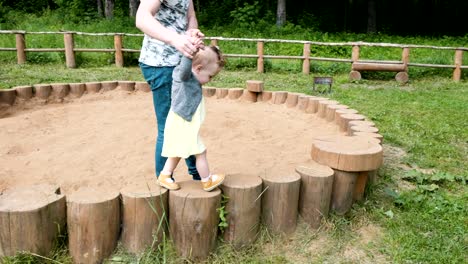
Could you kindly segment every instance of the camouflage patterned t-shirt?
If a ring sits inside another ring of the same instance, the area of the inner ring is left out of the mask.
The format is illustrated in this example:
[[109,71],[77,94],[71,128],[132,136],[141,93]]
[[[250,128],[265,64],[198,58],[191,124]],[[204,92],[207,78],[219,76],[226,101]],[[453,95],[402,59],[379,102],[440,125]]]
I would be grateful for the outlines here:
[[[175,66],[179,64],[181,55],[175,48],[145,34],[142,45],[139,61],[147,65],[159,67],[168,66]],[[180,34],[186,31],[188,23],[187,15],[190,0],[161,0],[161,5],[159,10],[155,15],[155,19],[159,21],[163,26]]]

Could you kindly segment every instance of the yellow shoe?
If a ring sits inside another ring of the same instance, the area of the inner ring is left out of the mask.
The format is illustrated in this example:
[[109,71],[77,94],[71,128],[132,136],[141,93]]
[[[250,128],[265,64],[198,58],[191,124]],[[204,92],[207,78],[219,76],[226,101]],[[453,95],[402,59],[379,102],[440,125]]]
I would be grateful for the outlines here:
[[171,177],[171,175],[160,174],[158,178],[158,184],[163,187],[169,190],[176,190],[180,189],[180,186],[176,183],[174,181]]
[[216,175],[211,175],[208,181],[204,182],[203,181],[201,182],[204,190],[209,192],[210,191],[211,191],[223,183],[225,176],[224,174],[214,174]]

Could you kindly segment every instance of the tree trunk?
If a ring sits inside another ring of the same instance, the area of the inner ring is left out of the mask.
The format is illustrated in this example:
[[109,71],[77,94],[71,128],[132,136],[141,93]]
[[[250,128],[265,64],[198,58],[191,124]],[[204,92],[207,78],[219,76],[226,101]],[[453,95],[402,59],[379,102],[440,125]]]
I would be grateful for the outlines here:
[[375,0],[368,0],[368,18],[367,33],[375,33],[377,32],[376,21],[376,16],[377,14],[376,9],[376,5]]
[[286,20],[286,1],[284,0],[278,0],[277,7],[277,15],[276,24],[278,27],[282,27],[285,24]]
[[102,0],[97,0],[97,7],[98,15],[99,17],[103,17],[104,16],[103,9],[103,5]]
[[107,19],[111,19],[113,18],[114,6],[114,0],[105,0],[105,16]]
[[129,0],[129,13],[130,17],[134,17],[136,16],[136,12],[138,7],[138,2],[140,1],[136,0]]

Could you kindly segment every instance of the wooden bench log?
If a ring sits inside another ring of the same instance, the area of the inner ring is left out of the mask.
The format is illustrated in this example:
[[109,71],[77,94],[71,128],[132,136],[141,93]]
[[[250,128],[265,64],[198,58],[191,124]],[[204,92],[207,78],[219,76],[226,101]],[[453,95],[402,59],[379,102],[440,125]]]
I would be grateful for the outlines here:
[[326,110],[325,117],[328,122],[330,122],[334,121],[335,115],[336,110],[341,109],[348,109],[349,107],[345,105],[337,104],[326,105]]
[[334,100],[322,100],[318,102],[318,106],[317,115],[322,118],[325,118],[326,116],[326,110],[328,105],[334,105],[339,104],[339,102]]
[[98,93],[101,89],[102,84],[99,82],[87,82],[86,84],[85,82],[86,90],[89,93]]
[[135,82],[135,91],[150,92],[151,90],[151,89],[150,85],[146,82],[142,81],[137,81],[139,82]]
[[118,87],[122,90],[131,92],[135,90],[135,82],[133,81],[118,81]]
[[82,188],[67,196],[67,217],[69,241],[69,250],[74,263],[102,263],[104,259],[110,256],[116,247],[119,234],[121,221],[120,220],[121,214],[120,209],[119,192],[115,191],[101,190],[90,188]]
[[49,97],[52,91],[52,87],[48,84],[35,84],[34,86],[33,84],[34,93],[37,98],[45,100]]
[[86,87],[84,83],[71,83],[69,84],[70,90],[70,95],[73,97],[78,98],[82,96],[86,89]]
[[215,95],[216,93],[216,88],[212,87],[202,87],[202,92],[203,96],[207,97],[211,97]]
[[321,164],[329,166],[335,170],[335,177],[333,186],[332,203],[332,208],[339,214],[344,214],[350,209],[353,201],[353,197],[358,197],[354,193],[363,190],[362,185],[355,186],[358,179],[359,173],[378,169],[381,165],[383,160],[383,152],[382,148],[378,143],[376,139],[366,137],[352,136],[328,136],[320,137],[314,140],[312,145],[311,158]]
[[224,231],[224,241],[230,243],[237,248],[249,245],[255,241],[257,237],[260,224],[261,214],[261,203],[262,181],[257,175],[234,174],[232,175],[228,175],[221,187],[224,195],[227,196],[227,202],[226,207],[228,227]]
[[257,92],[253,92],[245,89],[244,88],[242,96],[242,100],[245,101],[254,103],[257,102],[258,93]]
[[110,91],[111,91],[117,88],[118,84],[118,82],[116,81],[105,81],[101,82],[101,91],[105,92]]
[[52,91],[52,92],[50,96],[51,97],[54,99],[62,101],[69,93],[70,90],[69,85],[68,83],[53,83],[52,85],[51,83]]
[[306,111],[306,113],[317,113],[318,109],[318,102],[322,100],[328,100],[328,99],[323,97],[319,97],[311,96],[309,99],[308,105]]
[[155,184],[142,185],[128,186],[121,190],[122,204],[122,227],[121,242],[124,248],[129,252],[136,254],[140,254],[150,247],[155,248],[163,241],[164,234],[167,230],[168,200],[169,193],[167,189],[162,188]]
[[366,117],[364,115],[356,114],[343,114],[335,116],[335,122],[338,126],[342,132],[347,132],[348,128],[348,123],[351,121],[356,120],[361,121],[365,120]]
[[28,252],[44,256],[49,256],[54,247],[59,235],[63,235],[66,222],[66,217],[65,196],[61,194],[58,186],[46,185],[36,185],[19,187],[7,190],[0,195],[0,257],[9,256],[13,256],[21,252]]
[[253,80],[247,80],[246,82],[246,86],[247,90],[251,91],[252,92],[257,92],[255,93],[263,92],[264,88],[264,83],[263,81]]
[[193,260],[201,260],[206,259],[216,246],[216,240],[219,217],[218,213],[216,209],[220,207],[221,201],[221,192],[218,188],[210,192],[207,192],[203,190],[200,182],[192,181],[183,181],[178,183],[181,188],[176,191],[170,191],[169,196],[169,217],[170,233],[175,245],[177,251],[182,257]]
[[320,227],[322,218],[327,216],[329,211],[332,191],[334,171],[329,167],[314,162],[303,166],[297,166],[296,171],[301,177],[301,182],[299,204],[299,212],[303,218],[312,228],[316,228]]
[[216,90],[215,94],[217,99],[221,99],[226,97],[228,93],[228,89],[218,88],[216,88]]
[[[228,90],[228,98],[232,100],[234,100],[238,99],[243,95],[244,89],[242,88],[231,88],[229,89]],[[257,94],[255,94],[255,99],[256,101]]]
[[268,102],[271,101],[273,93],[270,91],[264,91],[260,93],[258,93],[257,100],[258,101],[264,102]]
[[25,86],[19,86],[15,87],[16,93],[16,97],[24,100],[28,100],[32,98],[33,96],[33,87],[29,85]]
[[301,178],[297,173],[292,173],[288,175],[267,175],[261,176],[263,183],[262,210],[262,220],[268,229],[276,233],[292,234],[296,229],[297,221],[298,207],[300,188],[300,182]]
[[274,104],[281,104],[285,103],[285,102],[287,98],[288,92],[284,91],[274,91],[272,95],[271,102]]
[[0,89],[0,104],[4,104],[13,105],[15,101],[16,97],[16,90],[14,89]]
[[352,70],[355,71],[383,71],[398,72],[402,72],[406,71],[407,67],[408,66],[403,63],[373,63],[357,62],[353,62],[352,65]]
[[288,108],[292,108],[297,106],[299,94],[297,93],[288,92],[287,96],[286,101],[285,103]]

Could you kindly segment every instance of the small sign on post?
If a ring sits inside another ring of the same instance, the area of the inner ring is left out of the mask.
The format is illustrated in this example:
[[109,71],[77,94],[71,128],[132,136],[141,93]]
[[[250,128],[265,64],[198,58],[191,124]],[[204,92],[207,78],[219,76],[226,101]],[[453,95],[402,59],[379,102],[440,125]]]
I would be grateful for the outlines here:
[[327,92],[327,93],[331,93],[332,89],[333,78],[331,77],[314,77],[313,82],[313,88],[314,92],[316,89],[316,85],[319,84],[324,85],[328,85],[328,89],[325,89],[321,91],[318,92],[322,93]]

